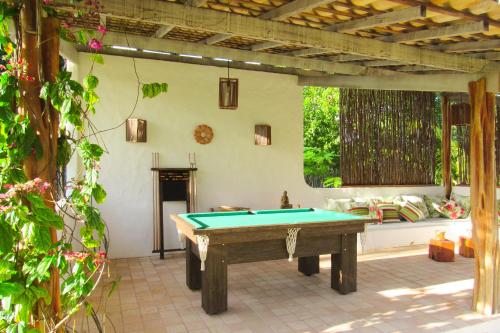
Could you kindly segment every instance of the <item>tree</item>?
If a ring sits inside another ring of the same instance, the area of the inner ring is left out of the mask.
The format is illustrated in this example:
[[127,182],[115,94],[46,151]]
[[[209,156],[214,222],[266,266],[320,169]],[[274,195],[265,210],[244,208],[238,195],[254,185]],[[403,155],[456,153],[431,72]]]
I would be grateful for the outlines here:
[[331,187],[339,185],[340,155],[340,129],[339,106],[339,88],[305,87],[303,92],[304,98],[303,106],[304,110],[304,174],[307,182],[313,186],[320,186]]

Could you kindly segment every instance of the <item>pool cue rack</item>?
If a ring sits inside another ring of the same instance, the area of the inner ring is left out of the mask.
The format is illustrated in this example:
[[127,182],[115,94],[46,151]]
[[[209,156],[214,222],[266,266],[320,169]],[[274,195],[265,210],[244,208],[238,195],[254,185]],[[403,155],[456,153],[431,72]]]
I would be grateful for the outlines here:
[[186,201],[186,213],[196,212],[196,167],[182,168],[166,168],[155,167],[151,168],[153,176],[154,222],[154,246],[153,253],[160,253],[160,259],[164,259],[164,253],[171,251],[181,250],[183,249],[165,250],[164,237],[164,227],[163,202],[168,201]]

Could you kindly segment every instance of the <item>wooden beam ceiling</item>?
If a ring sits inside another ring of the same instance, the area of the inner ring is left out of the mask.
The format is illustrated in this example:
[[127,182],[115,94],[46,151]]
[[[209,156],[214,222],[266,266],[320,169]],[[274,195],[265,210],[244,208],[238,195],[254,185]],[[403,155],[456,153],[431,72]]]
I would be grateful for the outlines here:
[[489,40],[475,41],[468,42],[464,42],[444,44],[438,45],[431,47],[431,49],[444,52],[455,53],[467,52],[478,51],[488,51],[496,49],[500,49],[500,39],[493,39]]
[[128,35],[122,33],[108,32],[104,39],[104,44],[109,46],[116,45],[125,45],[142,50],[149,50],[182,54],[195,55],[213,58],[223,58],[245,62],[256,62],[268,65],[329,73],[330,74],[340,73],[352,75],[396,75],[405,76],[406,74],[396,72],[383,69],[369,68],[360,65],[341,63],[334,63],[327,61],[294,57],[268,53],[248,51],[216,46],[205,45],[197,43],[178,41],[166,39],[144,38],[140,36]]
[[[281,20],[297,14],[301,12],[315,8],[324,4],[332,2],[334,0],[295,0],[267,12],[259,16],[259,18],[267,20]],[[200,42],[208,45],[212,45],[230,38],[234,36],[231,34],[217,34]],[[272,43],[264,42],[255,45],[250,48],[254,51],[260,51],[276,47],[283,45],[283,43],[277,42]]]
[[264,20],[257,18],[186,6],[173,3],[150,0],[138,1],[103,0],[103,13],[115,17],[137,19],[157,24],[173,25],[197,30],[210,31],[218,33],[237,35],[245,37],[308,47],[325,49],[333,52],[346,53],[413,64],[465,72],[478,72],[482,70],[490,63],[486,60],[456,55],[451,55],[411,46],[390,43],[344,34],[293,25],[281,22]]
[[385,26],[397,23],[410,21],[426,17],[426,6],[417,6],[402,9],[358,19],[332,25],[324,28],[326,30],[338,32],[351,32],[353,31],[367,29],[380,26]]
[[478,22],[468,22],[470,23],[452,25],[439,28],[430,29],[398,34],[383,38],[384,41],[397,43],[417,41],[431,39],[444,38],[456,36],[472,34],[486,32],[489,30],[487,21],[480,21]]
[[333,2],[333,0],[296,0],[285,4],[275,9],[273,9],[259,16],[259,18],[269,20],[282,20],[300,13],[306,11],[319,7],[319,6]]

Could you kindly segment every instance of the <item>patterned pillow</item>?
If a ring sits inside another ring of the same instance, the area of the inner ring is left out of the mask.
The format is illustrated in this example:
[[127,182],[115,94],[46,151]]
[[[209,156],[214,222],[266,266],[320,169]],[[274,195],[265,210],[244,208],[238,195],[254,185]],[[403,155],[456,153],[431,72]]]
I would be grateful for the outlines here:
[[346,212],[350,209],[352,208],[352,204],[351,199],[328,199],[327,202],[327,210],[335,211],[340,212]]
[[441,206],[438,209],[438,210],[442,216],[452,219],[458,219],[462,218],[465,214],[465,209],[463,208],[454,201],[452,200],[445,200]]
[[456,194],[452,194],[451,197],[451,199],[457,203],[457,204],[463,208],[464,208],[465,212],[462,218],[466,218],[470,215],[471,207],[470,201],[470,197]]
[[429,217],[435,218],[441,216],[439,209],[442,203],[445,199],[444,197],[434,196],[430,196],[424,195],[424,197],[423,198],[429,213]]
[[383,220],[383,211],[379,208],[376,200],[370,200],[369,203],[369,217],[378,221],[378,224],[381,224]]
[[398,221],[400,221],[399,216],[399,205],[391,203],[379,203],[378,205],[377,203],[378,209],[382,211],[382,218],[383,222]]
[[362,206],[358,207],[353,207],[346,212],[356,215],[364,216],[368,216],[369,214],[369,207],[367,206]]
[[399,213],[406,221],[413,222],[424,219],[425,215],[423,211],[419,209],[420,208],[416,205],[415,205],[408,201],[401,206]]
[[411,203],[415,206],[424,214],[424,218],[428,218],[430,215],[429,211],[423,197],[418,196],[414,195],[401,195],[395,199],[395,203],[402,205],[407,202]]

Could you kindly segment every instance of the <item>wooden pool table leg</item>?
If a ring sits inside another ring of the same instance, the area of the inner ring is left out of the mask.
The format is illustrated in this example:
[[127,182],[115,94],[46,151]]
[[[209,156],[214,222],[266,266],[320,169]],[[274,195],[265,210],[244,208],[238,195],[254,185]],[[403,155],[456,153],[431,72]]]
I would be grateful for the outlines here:
[[307,257],[299,257],[298,262],[298,271],[302,273],[307,276],[312,276],[310,275],[316,274],[320,272],[319,267],[319,256],[311,256]]
[[215,314],[223,312],[227,310],[227,263],[225,253],[225,249],[223,245],[216,245],[214,246],[209,246],[207,256],[205,263],[205,271],[202,272],[202,306],[207,314]]
[[186,285],[192,290],[197,290],[201,289],[202,285],[201,278],[201,272],[200,270],[201,266],[201,262],[199,258],[194,254],[193,250],[193,246],[196,246],[190,239],[186,237]]
[[357,276],[357,236],[356,232],[351,234],[340,234],[340,253],[331,254],[331,288],[336,289],[341,294],[346,294],[357,290],[356,282]]

